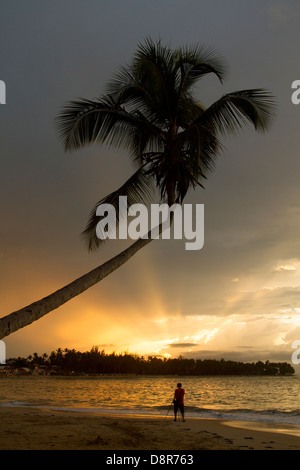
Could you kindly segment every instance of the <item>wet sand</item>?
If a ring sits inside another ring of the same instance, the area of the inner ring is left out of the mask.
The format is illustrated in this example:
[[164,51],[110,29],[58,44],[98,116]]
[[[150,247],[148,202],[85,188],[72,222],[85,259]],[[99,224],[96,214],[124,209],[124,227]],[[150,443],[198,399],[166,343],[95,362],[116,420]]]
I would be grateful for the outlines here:
[[173,417],[134,415],[100,414],[19,407],[0,407],[0,450],[141,450],[293,450],[300,450],[300,435],[299,428],[290,426],[273,427],[256,423],[225,422],[212,419],[187,418],[185,422],[180,421],[174,422]]

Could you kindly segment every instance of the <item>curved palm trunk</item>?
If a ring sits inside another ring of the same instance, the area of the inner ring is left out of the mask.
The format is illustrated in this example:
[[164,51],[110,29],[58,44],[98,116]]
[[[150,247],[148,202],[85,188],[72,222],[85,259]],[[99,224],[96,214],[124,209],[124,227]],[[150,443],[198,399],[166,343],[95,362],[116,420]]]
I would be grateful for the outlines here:
[[94,269],[62,288],[38,301],[31,304],[0,319],[0,339],[5,337],[37,320],[85,291],[106,277],[129,260],[132,256],[151,241],[151,236],[146,239],[139,239],[126,249],[100,266]]

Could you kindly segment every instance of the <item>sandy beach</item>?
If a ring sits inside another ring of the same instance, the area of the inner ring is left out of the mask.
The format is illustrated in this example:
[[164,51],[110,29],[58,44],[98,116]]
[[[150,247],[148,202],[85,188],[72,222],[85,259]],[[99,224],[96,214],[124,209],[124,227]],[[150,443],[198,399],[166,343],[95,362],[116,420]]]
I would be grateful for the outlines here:
[[149,450],[300,450],[300,438],[299,429],[290,427],[283,428],[265,427],[257,423],[229,423],[212,419],[187,418],[185,422],[180,421],[174,422],[172,416],[167,417],[136,415],[95,414],[80,412],[57,411],[47,409],[0,407],[0,450]]

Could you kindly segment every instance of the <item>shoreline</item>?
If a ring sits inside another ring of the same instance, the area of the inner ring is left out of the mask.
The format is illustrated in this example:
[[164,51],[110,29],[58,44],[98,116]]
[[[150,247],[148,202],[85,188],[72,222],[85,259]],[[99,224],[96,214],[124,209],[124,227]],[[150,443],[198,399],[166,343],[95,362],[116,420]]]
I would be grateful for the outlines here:
[[174,422],[173,416],[167,417],[151,415],[141,415],[79,412],[38,408],[20,407],[7,407],[0,407],[0,450],[100,450],[107,451],[130,450],[134,451],[151,450],[289,450],[300,450],[300,427],[283,425],[270,425],[266,423],[227,421],[215,419],[187,417],[185,422],[180,421]]

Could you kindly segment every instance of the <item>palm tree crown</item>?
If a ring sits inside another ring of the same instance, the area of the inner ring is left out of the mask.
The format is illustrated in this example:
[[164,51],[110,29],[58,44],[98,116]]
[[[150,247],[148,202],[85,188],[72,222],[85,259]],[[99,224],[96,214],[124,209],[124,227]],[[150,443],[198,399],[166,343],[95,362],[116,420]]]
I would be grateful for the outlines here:
[[93,210],[84,234],[90,249],[96,248],[101,241],[96,235],[96,227],[99,220],[95,208],[102,203],[111,203],[117,208],[120,195],[127,195],[128,205],[150,200],[152,187],[158,189],[162,200],[170,205],[182,202],[189,189],[204,185],[203,181],[214,168],[217,156],[222,148],[219,138],[238,129],[247,122],[252,123],[257,131],[266,131],[272,119],[274,108],[274,102],[271,94],[263,89],[242,90],[227,94],[206,108],[200,104],[193,94],[196,82],[207,74],[215,74],[222,83],[225,72],[224,62],[214,50],[203,46],[197,46],[172,50],[158,42],[147,39],[144,44],[140,44],[131,64],[120,69],[108,86],[106,94],[93,101],[84,99],[73,101],[65,107],[57,119],[61,136],[66,150],[72,150],[91,143],[104,143],[129,150],[137,167],[133,175],[118,189],[99,201]]

